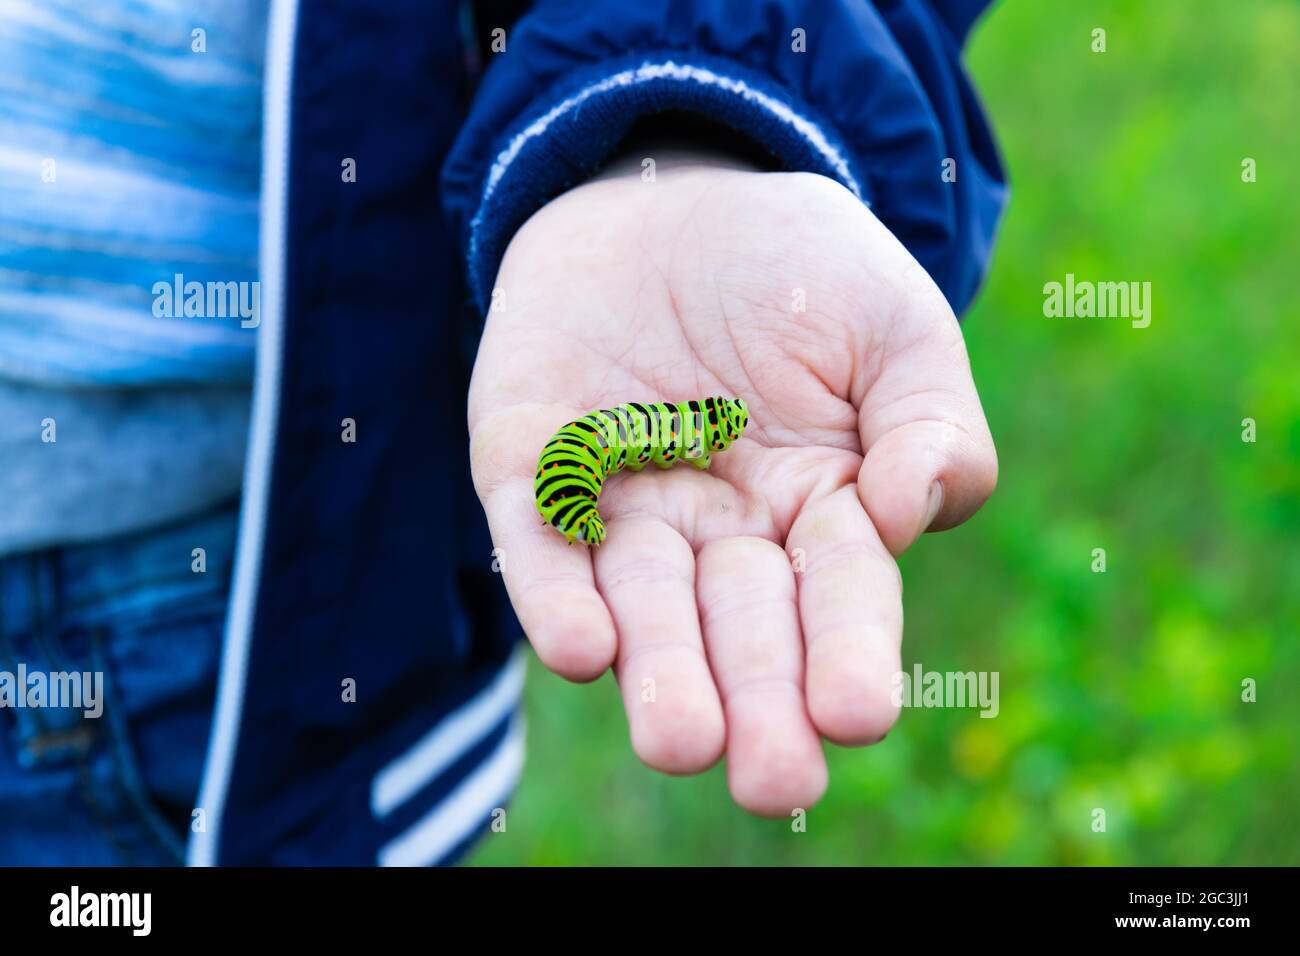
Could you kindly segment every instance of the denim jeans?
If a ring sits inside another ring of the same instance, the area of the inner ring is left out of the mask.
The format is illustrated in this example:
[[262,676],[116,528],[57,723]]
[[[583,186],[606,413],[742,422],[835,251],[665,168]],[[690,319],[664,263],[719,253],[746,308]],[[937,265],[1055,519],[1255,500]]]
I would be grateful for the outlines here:
[[[79,672],[102,677],[98,717],[89,706],[34,706],[30,694],[24,706],[0,705],[0,865],[181,865],[206,753],[236,537],[237,504],[230,503],[201,515],[147,531],[88,544],[0,557],[0,679],[8,672],[12,690],[21,667],[28,676]],[[199,547],[207,569],[196,570]]]

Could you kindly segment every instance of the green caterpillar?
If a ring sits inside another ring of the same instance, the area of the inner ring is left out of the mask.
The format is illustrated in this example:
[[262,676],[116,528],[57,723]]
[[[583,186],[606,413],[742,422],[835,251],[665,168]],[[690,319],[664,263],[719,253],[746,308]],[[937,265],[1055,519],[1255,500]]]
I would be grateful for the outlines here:
[[629,403],[592,412],[562,427],[541,451],[535,482],[536,507],[544,520],[565,535],[570,543],[576,540],[597,547],[606,537],[605,527],[596,507],[604,479],[626,467],[637,472],[650,462],[663,469],[671,468],[678,460],[689,461],[699,469],[708,469],[714,451],[723,451],[742,435],[748,421],[748,411],[743,400],[712,397],[703,400],[674,403]]

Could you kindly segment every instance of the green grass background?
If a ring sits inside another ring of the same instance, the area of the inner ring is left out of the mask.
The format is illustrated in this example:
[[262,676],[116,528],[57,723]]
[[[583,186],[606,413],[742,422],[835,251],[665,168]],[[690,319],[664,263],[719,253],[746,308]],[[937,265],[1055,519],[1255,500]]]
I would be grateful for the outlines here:
[[[1300,6],[1292,1],[1071,3],[1013,0],[996,5],[972,36],[967,62],[999,138],[1013,189],[989,281],[965,323],[971,358],[1002,462],[999,492],[967,527],[924,539],[906,558],[904,667],[1001,672],[1001,715],[989,721],[968,710],[907,710],[885,744],[864,750],[828,749],[832,785],[799,834],[785,822],[753,819],[731,804],[721,766],[698,778],[669,779],[643,769],[631,752],[613,680],[571,687],[530,660],[529,763],[504,831],[484,838],[474,864],[1300,864],[1300,325],[1300,200]],[[1154,318],[1144,331],[1120,319],[1045,319],[1042,286],[1068,272],[1080,279],[1151,281]],[[1092,548],[1107,549],[1107,573],[1091,572]],[[1257,680],[1257,703],[1240,701],[1244,678]],[[1257,160],[1258,182],[1241,181],[1244,157]],[[1095,27],[1107,30],[1107,52],[1090,51]],[[1242,418],[1257,421],[1257,442],[1242,442]],[[1107,811],[1106,833],[1091,830],[1095,806]]]

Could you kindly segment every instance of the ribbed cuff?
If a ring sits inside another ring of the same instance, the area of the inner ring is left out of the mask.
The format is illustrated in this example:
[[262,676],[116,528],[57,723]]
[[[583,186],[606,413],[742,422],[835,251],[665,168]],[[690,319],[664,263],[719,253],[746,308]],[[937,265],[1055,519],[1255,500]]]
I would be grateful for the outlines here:
[[608,61],[575,73],[563,86],[564,90],[533,109],[508,138],[487,172],[478,206],[470,225],[467,253],[470,289],[480,310],[486,311],[495,277],[508,242],[528,217],[557,195],[590,177],[638,120],[666,109],[699,113],[767,148],[783,169],[818,173],[835,179],[867,203],[865,179],[857,175],[839,137],[806,106],[793,100],[786,89],[733,63],[674,51],[660,55],[642,54],[614,63]]

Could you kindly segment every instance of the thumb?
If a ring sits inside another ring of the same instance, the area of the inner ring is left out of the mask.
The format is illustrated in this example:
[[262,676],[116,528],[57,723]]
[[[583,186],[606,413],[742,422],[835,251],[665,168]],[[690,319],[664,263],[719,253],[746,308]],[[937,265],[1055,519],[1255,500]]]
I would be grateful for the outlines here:
[[905,315],[897,316],[907,342],[885,356],[879,374],[859,404],[859,431],[865,455],[857,481],[859,497],[888,549],[895,556],[902,554],[925,530],[938,531],[956,526],[974,514],[995,489],[998,469],[997,456],[973,380],[965,344],[954,316],[937,288],[927,282],[929,289],[914,293]]

